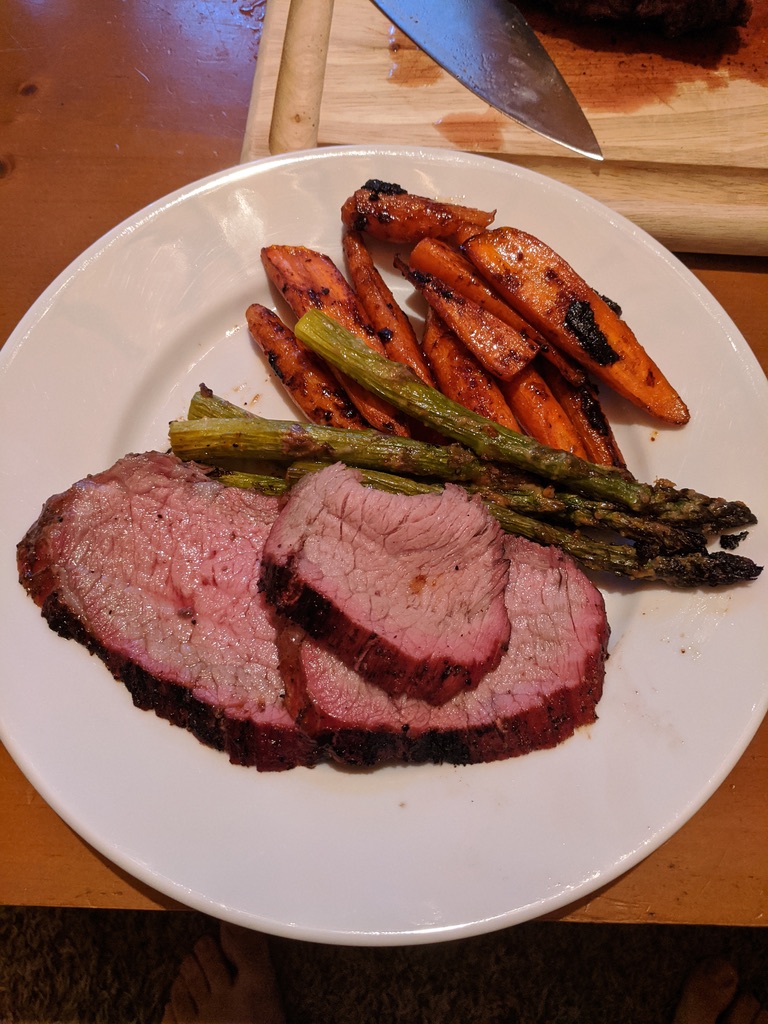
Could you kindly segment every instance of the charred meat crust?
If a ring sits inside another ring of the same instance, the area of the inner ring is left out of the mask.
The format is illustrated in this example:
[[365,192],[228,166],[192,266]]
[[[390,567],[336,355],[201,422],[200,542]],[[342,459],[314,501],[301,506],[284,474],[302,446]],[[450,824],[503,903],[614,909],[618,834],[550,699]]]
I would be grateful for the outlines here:
[[[374,632],[360,628],[332,602],[314,590],[297,581],[294,559],[282,565],[264,561],[259,587],[271,604],[314,637],[321,640],[341,635],[346,639],[341,651],[345,661],[367,678],[387,681],[396,693],[405,689],[437,694],[435,703],[442,703],[443,685],[449,684],[452,691],[472,688],[498,658],[472,666],[457,665],[444,658],[434,658],[425,663],[407,658],[403,651]],[[498,650],[499,657],[506,648],[503,644]]]
[[116,680],[124,684],[137,708],[149,711],[192,734],[204,745],[225,753],[233,764],[256,767],[261,771],[282,771],[298,766],[314,766],[320,757],[317,743],[301,730],[284,730],[273,726],[223,714],[221,709],[195,698],[188,688],[153,676],[137,665],[108,651],[93,638],[78,619],[61,604],[57,592],[53,590],[44,601],[41,612],[51,628],[61,636],[78,642],[104,663]]
[[448,730],[434,729],[412,738],[406,728],[398,732],[341,728],[320,730],[313,735],[318,745],[337,761],[354,766],[369,767],[389,763],[446,763],[458,765],[485,763],[524,755],[537,750],[552,748],[572,736],[577,728],[597,721],[596,706],[602,694],[603,676],[602,663],[596,662],[576,692],[565,687],[546,702],[515,717],[465,729]]
[[391,694],[405,693],[438,704],[479,683],[482,677],[497,665],[507,646],[511,628],[503,603],[508,568],[501,530],[485,509],[462,490],[448,485],[443,492],[406,498],[363,487],[355,471],[338,463],[302,480],[293,489],[263,548],[259,586],[268,603],[332,648],[344,663]]

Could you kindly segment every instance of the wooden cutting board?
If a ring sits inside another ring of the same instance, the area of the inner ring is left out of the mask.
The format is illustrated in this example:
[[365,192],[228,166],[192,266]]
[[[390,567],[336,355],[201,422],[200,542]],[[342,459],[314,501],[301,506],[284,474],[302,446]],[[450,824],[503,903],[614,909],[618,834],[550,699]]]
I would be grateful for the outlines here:
[[[466,90],[405,37],[367,0],[324,0],[333,10],[326,62],[315,86],[303,86],[303,99],[319,103],[316,145],[377,143],[443,147],[488,154],[539,171],[588,193],[633,220],[674,251],[768,255],[768,0],[757,0],[748,26],[677,42],[623,29],[570,24],[531,5],[520,5],[588,116],[605,158],[602,164],[576,156],[508,119]],[[269,135],[291,0],[268,0],[243,151],[244,161],[270,153]],[[302,17],[295,21],[311,47],[318,27]]]

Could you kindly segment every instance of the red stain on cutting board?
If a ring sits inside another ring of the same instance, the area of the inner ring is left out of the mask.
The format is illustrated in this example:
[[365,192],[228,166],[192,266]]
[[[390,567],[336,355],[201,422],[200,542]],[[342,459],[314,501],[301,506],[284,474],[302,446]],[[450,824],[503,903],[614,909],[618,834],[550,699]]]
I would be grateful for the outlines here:
[[752,16],[745,27],[720,29],[679,39],[667,39],[648,31],[596,23],[568,22],[529,3],[521,3],[520,8],[550,53],[581,103],[593,111],[635,111],[647,106],[671,101],[685,86],[700,85],[713,90],[724,88],[731,82],[741,80],[768,87],[768,0],[754,0]]
[[[752,15],[746,27],[726,28],[680,39],[666,39],[648,31],[603,23],[571,21],[526,2],[519,3],[520,8],[550,54],[582,106],[591,111],[632,112],[648,106],[670,102],[685,86],[700,85],[713,90],[724,88],[731,82],[741,80],[768,87],[768,0],[754,0]],[[392,60],[389,78],[393,85],[416,87],[432,84],[441,73],[435,64],[398,30],[393,29],[388,40]],[[488,128],[490,133],[495,115],[489,121]]]

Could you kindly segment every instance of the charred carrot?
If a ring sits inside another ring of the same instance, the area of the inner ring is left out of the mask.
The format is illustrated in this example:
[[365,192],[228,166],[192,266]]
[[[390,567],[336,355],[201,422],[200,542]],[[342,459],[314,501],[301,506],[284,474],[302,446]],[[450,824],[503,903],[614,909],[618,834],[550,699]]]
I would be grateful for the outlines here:
[[424,238],[412,249],[408,261],[411,268],[444,282],[450,289],[484,307],[500,319],[520,332],[524,339],[538,348],[543,342],[537,331],[529,324],[479,276],[477,269],[458,249],[440,239]]
[[541,375],[531,366],[524,367],[511,381],[498,381],[489,374],[460,340],[430,308],[428,312],[422,344],[439,388],[443,394],[469,409],[515,430],[521,430],[546,445],[586,457],[586,449],[567,415]]
[[388,357],[411,367],[424,383],[434,386],[434,381],[420,348],[411,322],[396,300],[377,268],[361,234],[356,231],[347,231],[342,240],[349,276],[369,321],[381,342]]
[[592,382],[586,381],[576,389],[564,379],[552,365],[542,363],[538,367],[543,377],[560,403],[583,442],[589,461],[598,464],[626,469],[626,462],[621,452],[608,419],[601,405],[597,389]]
[[[383,346],[366,320],[365,315],[353,290],[330,258],[326,255],[301,246],[273,245],[261,249],[262,260],[269,278],[298,318],[312,308],[321,310],[358,337],[379,354],[384,355]],[[334,369],[334,373],[355,406],[368,424],[387,433],[405,436],[409,433],[404,416],[379,397],[372,395],[357,383]]]
[[620,316],[614,304],[610,304],[585,282],[567,262],[542,241],[518,229],[505,227],[474,236],[465,243],[463,249],[480,271],[518,312],[554,344],[623,396],[659,419],[676,424],[686,423],[690,416],[684,402]]
[[452,290],[444,281],[413,269],[397,256],[394,264],[412,284],[420,291],[429,305],[472,353],[487,371],[504,380],[509,380],[523,368],[534,356],[538,350],[537,346],[484,307]]
[[544,445],[574,454],[582,458],[587,458],[587,451],[576,429],[544,378],[533,365],[529,365],[510,381],[500,383],[501,391],[524,432]]
[[354,333],[376,351],[383,355],[383,348],[368,322],[363,309],[355,293],[332,260],[327,255],[303,246],[281,245],[270,245],[262,249],[261,256],[268,276],[297,316],[301,316],[309,308],[319,308]]
[[519,430],[519,426],[498,385],[492,376],[485,371],[478,361],[449,328],[444,324],[433,310],[428,309],[422,343],[423,349],[431,368],[438,388],[447,397],[491,420],[502,424],[513,430]]
[[[536,360],[542,370],[545,358],[552,366],[552,376],[574,391],[587,386],[586,373],[555,349],[479,276],[475,266],[455,248],[441,240],[426,238],[413,248],[409,258],[410,265],[423,272],[440,278],[457,292],[475,301],[540,346],[541,351]],[[503,394],[523,430],[541,442],[585,457],[589,451],[581,431],[549,383],[549,376],[540,372],[530,364],[508,383],[501,386]]]
[[481,276],[473,264],[455,247],[439,239],[425,238],[414,247],[409,257],[409,263],[412,268],[440,279],[448,284],[452,290],[477,303],[519,332],[523,338],[539,348],[543,356],[555,365],[563,376],[575,386],[581,385],[587,379],[584,371],[547,342],[545,338],[499,295]]
[[366,424],[331,370],[323,361],[303,345],[274,312],[259,304],[253,304],[246,310],[246,318],[251,336],[265,354],[274,373],[282,383],[290,396],[311,422],[341,427],[363,429]]
[[486,228],[493,221],[495,213],[461,205],[437,201],[409,193],[399,185],[371,179],[344,202],[341,212],[343,224],[349,229],[366,232],[377,238],[392,242],[412,244],[425,237],[451,238],[460,241]]

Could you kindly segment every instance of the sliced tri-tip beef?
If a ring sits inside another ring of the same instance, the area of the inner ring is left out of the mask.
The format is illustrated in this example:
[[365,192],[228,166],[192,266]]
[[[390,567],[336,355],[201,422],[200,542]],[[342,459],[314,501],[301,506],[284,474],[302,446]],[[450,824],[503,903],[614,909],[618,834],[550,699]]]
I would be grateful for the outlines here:
[[509,648],[498,667],[486,675],[475,690],[462,693],[438,708],[408,695],[393,696],[363,679],[320,643],[292,624],[278,632],[289,707],[301,725],[341,763],[370,766],[388,762],[443,762],[462,764],[500,760],[556,745],[573,734],[576,728],[596,720],[596,707],[602,693],[605,660],[609,631],[602,596],[575,564],[557,548],[543,547],[523,539],[508,537],[505,545],[510,564],[506,604],[512,628]]
[[[502,606],[511,631],[508,650],[474,689],[466,689],[439,706],[404,692],[394,696],[349,667],[323,641],[311,638],[299,625],[275,615],[258,588],[265,542],[293,522],[275,499],[222,486],[200,467],[163,454],[128,455],[109,470],[83,480],[50,500],[17,548],[20,579],[53,629],[86,645],[128,687],[136,704],[188,729],[203,742],[226,751],[233,762],[273,771],[330,758],[353,765],[372,765],[394,761],[470,763],[506,758],[558,743],[595,718],[602,687],[608,630],[602,597],[567,555],[514,537],[502,540]],[[367,534],[371,507],[351,473],[335,470],[322,473],[336,498],[314,504],[302,556],[326,550],[329,536],[336,538],[337,560],[348,588],[378,586],[384,609],[409,591],[413,568],[375,579],[367,572],[374,564]],[[427,509],[418,528],[390,532],[396,552],[416,554],[428,545],[434,510]],[[463,520],[453,499],[437,505],[458,551],[471,552],[475,531],[456,532]],[[444,595],[446,618],[434,636],[454,635],[466,617],[466,605]],[[343,515],[328,519],[328,505],[341,500]],[[321,632],[327,640],[331,615],[326,615]],[[351,555],[341,542],[355,537]],[[462,497],[458,509],[477,508]],[[355,524],[346,538],[348,516]]]
[[438,704],[478,685],[485,674],[498,664],[509,640],[510,624],[503,599],[509,571],[500,528],[480,503],[450,484],[442,492],[410,496],[387,493],[362,486],[355,471],[337,464],[305,478],[292,491],[267,540],[262,561],[262,587],[274,606],[334,651],[345,664],[391,694],[408,694]]
[[285,707],[271,612],[258,589],[262,545],[278,514],[278,500],[226,487],[209,478],[203,469],[166,454],[127,455],[107,471],[83,480],[46,503],[39,518],[17,548],[20,579],[53,629],[84,644],[128,687],[136,704],[190,730],[204,743],[226,751],[232,761],[270,771],[315,763],[316,745],[297,726]]

